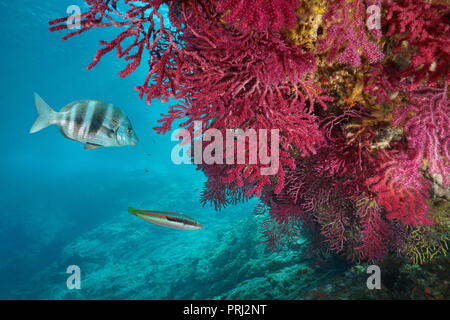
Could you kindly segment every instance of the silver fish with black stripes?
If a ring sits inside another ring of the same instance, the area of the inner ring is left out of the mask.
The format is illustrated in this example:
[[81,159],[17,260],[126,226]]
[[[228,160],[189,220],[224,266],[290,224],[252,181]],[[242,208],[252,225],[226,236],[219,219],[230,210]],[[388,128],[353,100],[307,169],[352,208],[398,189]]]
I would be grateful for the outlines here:
[[135,146],[138,140],[131,123],[127,116],[117,107],[112,104],[106,102],[95,100],[81,100],[70,103],[57,112],[52,109],[37,93],[34,93],[35,103],[38,114],[38,118],[30,129],[30,133],[35,133],[53,124],[58,126],[62,135],[69,139],[81,142],[85,145],[85,149],[94,149],[102,147],[127,146]]

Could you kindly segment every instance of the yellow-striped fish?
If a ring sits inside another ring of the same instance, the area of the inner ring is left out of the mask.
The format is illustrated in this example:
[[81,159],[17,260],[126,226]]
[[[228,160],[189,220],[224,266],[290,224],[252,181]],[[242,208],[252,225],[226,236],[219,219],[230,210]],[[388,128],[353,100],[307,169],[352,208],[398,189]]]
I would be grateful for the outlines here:
[[136,145],[138,140],[128,117],[117,107],[112,104],[106,102],[95,100],[82,100],[73,102],[67,105],[58,112],[54,111],[39,95],[35,93],[35,103],[38,114],[38,118],[30,129],[30,133],[35,133],[53,124],[58,126],[62,135],[69,139],[75,140],[85,144],[85,149],[93,149],[101,147]]
[[172,212],[161,211],[147,210],[141,210],[133,208],[129,208],[128,212],[149,222],[157,225],[176,229],[185,230],[197,230],[203,228],[201,224],[192,218],[183,214]]

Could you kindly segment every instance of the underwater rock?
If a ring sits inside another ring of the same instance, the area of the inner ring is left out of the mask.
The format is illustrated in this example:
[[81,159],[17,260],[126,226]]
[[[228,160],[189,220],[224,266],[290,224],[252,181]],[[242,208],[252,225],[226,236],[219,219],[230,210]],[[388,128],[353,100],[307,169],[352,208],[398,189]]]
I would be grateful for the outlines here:
[[[313,269],[311,262],[301,256],[306,244],[300,245],[298,250],[287,249],[277,252],[268,251],[259,237],[257,217],[251,216],[235,221],[224,228],[219,225],[212,225],[201,235],[191,232],[170,231],[166,232],[139,223],[124,213],[111,221],[103,224],[81,236],[65,247],[60,258],[49,267],[35,275],[31,283],[39,283],[39,286],[30,285],[17,291],[18,298],[25,296],[40,299],[293,299],[313,286],[318,285],[333,274],[333,270],[322,271]],[[67,266],[73,264],[80,265],[82,275],[81,290],[68,290],[64,284],[68,276],[65,272]]]
[[[366,286],[366,264],[354,267],[344,259],[332,257],[319,263],[310,253],[309,242],[301,237],[289,246],[281,247],[278,251],[268,250],[260,229],[267,216],[251,214],[255,200],[230,207],[208,219],[206,215],[201,216],[202,208],[191,195],[193,190],[200,192],[201,180],[197,186],[186,186],[176,181],[159,188],[169,196],[157,198],[147,193],[140,193],[133,189],[128,190],[137,206],[159,208],[164,206],[190,209],[188,213],[205,220],[205,228],[194,232],[167,229],[145,223],[129,215],[126,210],[111,212],[110,218],[84,232],[65,246],[52,264],[34,274],[31,280],[10,294],[9,298],[26,299],[244,299],[409,299],[415,298],[438,299],[448,296],[448,261],[443,257],[420,266],[408,264],[398,258],[389,258],[382,265],[382,290],[368,290]],[[66,270],[69,265],[78,265],[81,270],[81,290],[68,290],[66,286],[67,275]],[[176,190],[181,196],[175,202],[170,195],[170,190]],[[131,178],[129,186],[142,186],[138,178]],[[36,250],[45,250],[45,243],[36,244]],[[126,208],[128,194],[120,202]]]
[[448,278],[448,273],[450,270],[450,265],[449,261],[446,257],[440,256],[434,260],[422,265],[408,263],[397,257],[390,256],[379,265],[381,270],[381,290],[369,290],[366,285],[367,275],[366,270],[369,264],[357,265],[352,267],[346,272],[340,276],[336,277],[326,285],[321,285],[298,297],[299,299],[318,300],[338,299],[343,300],[367,300],[371,299],[384,300],[446,300],[450,294],[450,282]]

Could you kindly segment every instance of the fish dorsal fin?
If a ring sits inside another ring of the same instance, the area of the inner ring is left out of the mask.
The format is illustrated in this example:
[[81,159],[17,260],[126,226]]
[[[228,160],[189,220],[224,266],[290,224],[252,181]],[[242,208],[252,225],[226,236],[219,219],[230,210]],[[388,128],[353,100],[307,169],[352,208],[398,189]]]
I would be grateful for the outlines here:
[[89,150],[96,149],[101,147],[100,145],[90,144],[91,143],[86,143],[84,149]]

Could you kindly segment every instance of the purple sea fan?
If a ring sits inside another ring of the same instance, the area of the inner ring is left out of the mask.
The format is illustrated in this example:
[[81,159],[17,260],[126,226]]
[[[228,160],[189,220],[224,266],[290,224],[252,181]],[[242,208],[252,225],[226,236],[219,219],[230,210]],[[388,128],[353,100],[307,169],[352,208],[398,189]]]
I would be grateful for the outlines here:
[[407,224],[416,225],[428,225],[434,223],[429,216],[426,200],[430,195],[431,187],[431,182],[424,178],[422,171],[425,164],[429,174],[439,174],[442,178],[443,186],[447,187],[449,183],[450,166],[449,162],[450,136],[450,108],[448,100],[447,85],[442,89],[426,87],[421,87],[409,93],[409,104],[405,107],[395,108],[393,115],[393,125],[402,126],[405,134],[406,143],[400,145],[396,148],[380,153],[380,173],[366,180],[370,190],[376,194],[376,202],[387,210],[387,219],[398,219]]
[[449,63],[450,57],[450,41],[449,37],[450,27],[449,19],[450,15],[450,5],[446,4],[434,4],[424,0],[403,0],[399,1],[387,1],[387,14],[383,24],[388,26],[387,36],[393,36],[397,38],[396,45],[393,52],[399,51],[405,48],[405,43],[411,52],[409,65],[400,72],[401,76],[414,76],[414,81],[410,87],[414,88],[424,80],[430,85],[435,85],[439,79],[450,81]]
[[398,82],[394,77],[390,77],[387,75],[395,73],[390,68],[384,65],[380,64],[375,64],[364,76],[364,89],[367,93],[375,98],[375,104],[385,103],[389,103],[391,100],[391,95],[395,92]]
[[[160,132],[165,132],[170,129],[174,120],[185,117],[189,118],[181,126],[190,130],[194,130],[194,121],[202,121],[205,129],[214,128],[222,131],[226,129],[279,130],[280,144],[280,167],[277,174],[275,192],[280,193],[284,183],[284,167],[292,167],[293,157],[287,152],[293,147],[302,156],[307,156],[316,152],[317,145],[323,140],[314,111],[316,102],[326,109],[325,102],[330,99],[320,95],[321,91],[311,80],[306,80],[306,76],[315,70],[315,61],[310,53],[303,52],[301,48],[285,43],[279,34],[243,34],[219,24],[210,24],[208,30],[190,28],[181,38],[186,40],[186,58],[189,63],[185,65],[189,72],[183,72],[180,78],[180,95],[184,97],[185,102],[172,107],[168,114],[158,121],[163,124],[156,129]],[[266,185],[272,184],[269,176],[260,175],[261,163],[229,165],[224,183],[235,183],[239,186],[253,185],[246,194],[259,194]],[[247,142],[245,151],[251,151]]]
[[447,94],[447,83],[443,89],[431,88],[420,88],[410,93],[410,99],[408,107],[398,108],[394,110],[393,124],[397,126],[403,124],[403,128],[407,138],[409,149],[412,149],[414,153],[414,161],[420,166],[423,160],[426,160],[428,165],[428,172],[431,174],[440,174],[443,179],[443,184],[446,188],[449,184],[450,166],[450,106]]
[[371,262],[381,261],[388,252],[389,247],[387,246],[393,241],[393,234],[391,224],[383,216],[383,209],[372,199],[366,197],[362,197],[356,201],[357,215],[361,218],[362,231],[361,229],[362,236],[360,245],[354,249],[359,252],[361,260],[367,260]]
[[328,245],[331,251],[333,251],[337,253],[342,252],[346,249],[347,245],[352,242],[352,235],[356,232],[352,229],[356,228],[356,223],[354,215],[354,208],[352,202],[347,199],[336,196],[331,198],[329,202],[320,207],[316,216],[316,219],[321,229],[321,233]]
[[327,62],[337,61],[341,63],[349,64],[354,67],[359,67],[361,64],[361,55],[364,55],[371,64],[380,61],[384,56],[377,44],[369,40],[366,32],[365,15],[365,6],[362,0],[357,0],[349,1],[345,0],[334,0],[329,2],[327,10],[323,18],[325,29],[325,37],[318,42],[318,52],[327,52]]
[[371,191],[376,195],[376,202],[385,208],[388,219],[400,219],[404,224],[419,225],[429,225],[434,222],[428,217],[428,210],[426,200],[429,196],[429,192],[431,187],[431,182],[424,178],[420,170],[420,163],[404,150],[399,151],[393,150],[389,152],[381,152],[382,158],[380,161],[381,165],[379,174],[367,179],[366,183]]
[[283,28],[291,28],[295,26],[296,20],[296,15],[295,11],[301,4],[301,0],[222,0],[217,2],[217,7],[220,12],[223,12],[223,20],[227,23],[236,26],[240,31],[245,32],[255,31],[259,32],[278,31]]
[[[118,58],[130,63],[118,74],[122,77],[126,77],[138,68],[145,56],[143,52],[148,52],[148,75],[144,84],[152,83],[152,87],[145,86],[149,103],[151,99],[158,98],[165,100],[174,96],[180,85],[178,81],[181,76],[182,68],[184,64],[184,53],[178,38],[184,29],[174,12],[178,10],[180,6],[187,11],[191,10],[197,4],[192,1],[187,1],[180,5],[179,1],[159,0],[84,0],[90,9],[80,15],[80,28],[76,30],[70,30],[67,17],[56,19],[48,22],[51,26],[50,31],[69,30],[69,33],[64,36],[63,41],[95,28],[110,28],[118,32],[117,36],[109,41],[99,41],[103,47],[98,50],[92,62],[88,65],[87,70],[95,67],[106,54],[115,51]],[[161,12],[164,5],[168,6],[171,19],[176,28],[166,27],[168,21]]]

